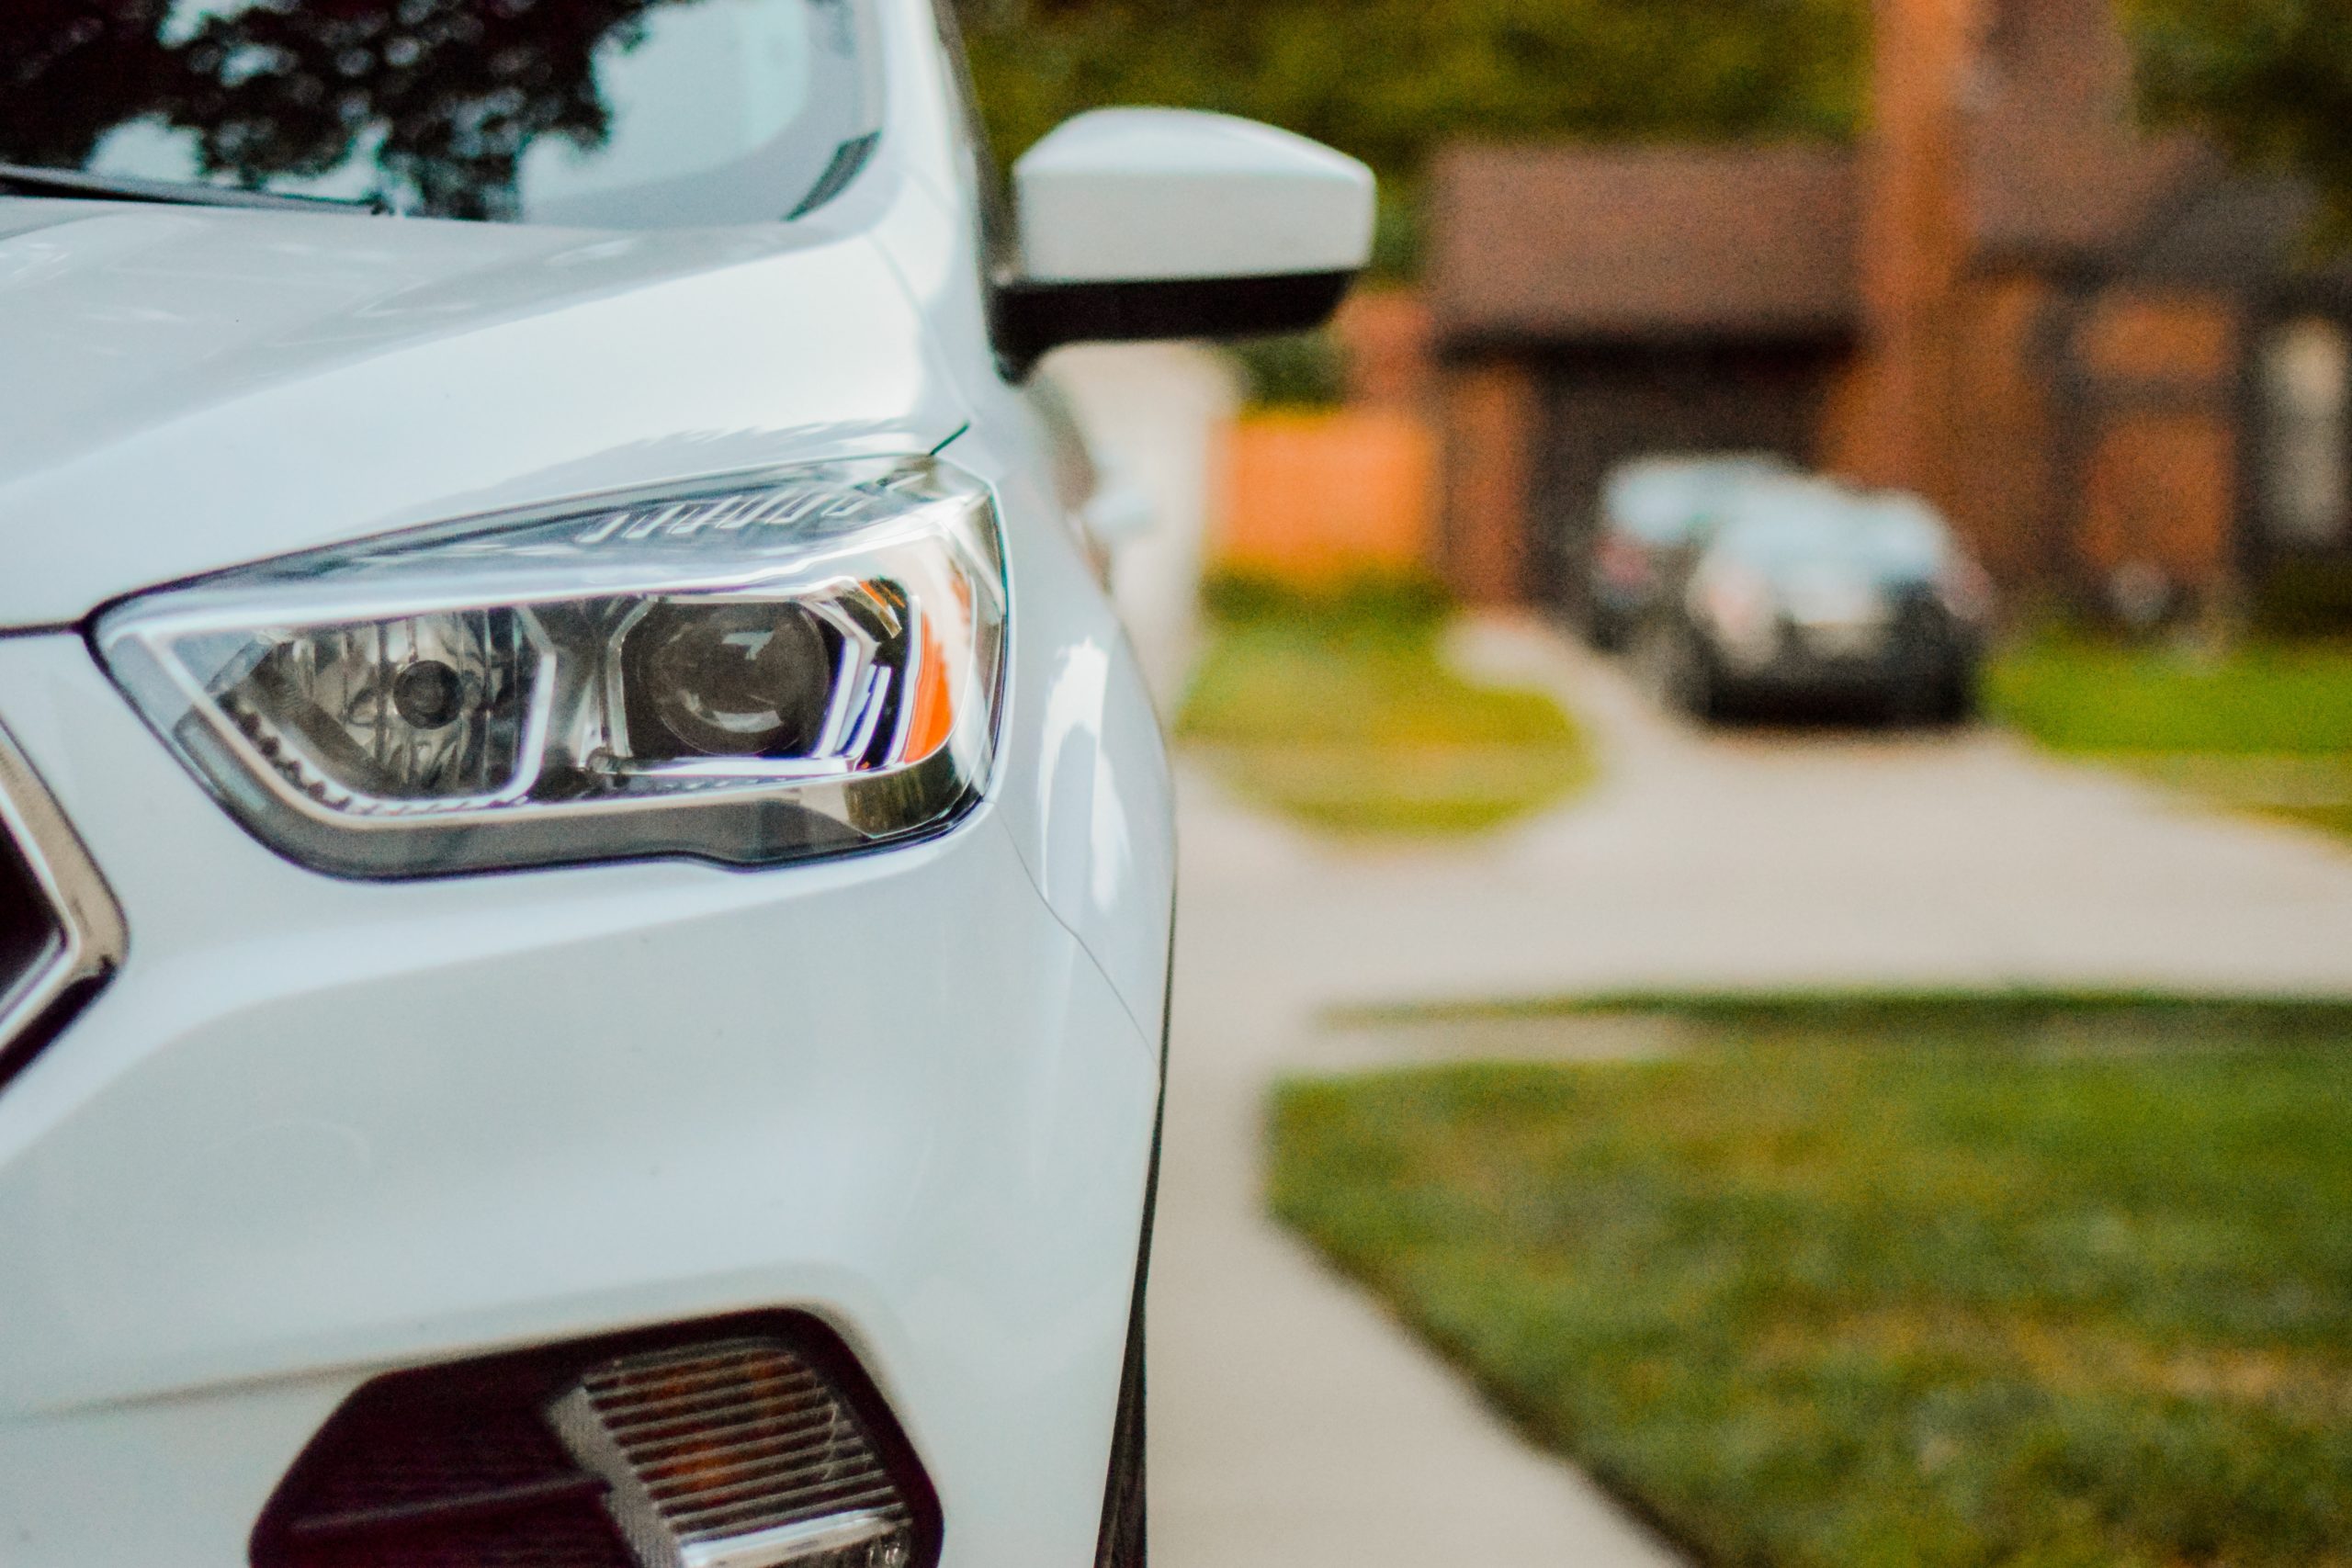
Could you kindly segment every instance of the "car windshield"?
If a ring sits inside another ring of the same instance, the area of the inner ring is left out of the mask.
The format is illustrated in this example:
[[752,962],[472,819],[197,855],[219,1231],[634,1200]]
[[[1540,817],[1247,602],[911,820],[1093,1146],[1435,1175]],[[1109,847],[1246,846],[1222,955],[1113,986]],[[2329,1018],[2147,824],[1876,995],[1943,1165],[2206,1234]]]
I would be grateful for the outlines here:
[[751,221],[799,216],[844,188],[873,150],[877,128],[873,50],[863,0],[125,0],[100,6],[0,4],[0,164],[369,201],[398,213],[635,227]]
[[1786,471],[1780,460],[1765,455],[1735,454],[1723,456],[1644,459],[1620,468],[1608,482],[1606,512],[1611,528],[1650,546],[1671,546],[1682,543],[1708,523],[1724,499],[1744,483],[1768,479]]
[[1772,574],[1835,568],[1886,583],[1930,579],[1943,568],[1949,548],[1949,536],[1928,508],[1905,497],[1861,498],[1825,486],[1792,485],[1748,496],[1716,536],[1715,547],[1730,558]]
[[1910,496],[1894,495],[1873,499],[1861,507],[1859,519],[1867,555],[1882,577],[1893,580],[1926,579],[1936,575],[1947,568],[1954,547],[1949,531],[1928,504]]

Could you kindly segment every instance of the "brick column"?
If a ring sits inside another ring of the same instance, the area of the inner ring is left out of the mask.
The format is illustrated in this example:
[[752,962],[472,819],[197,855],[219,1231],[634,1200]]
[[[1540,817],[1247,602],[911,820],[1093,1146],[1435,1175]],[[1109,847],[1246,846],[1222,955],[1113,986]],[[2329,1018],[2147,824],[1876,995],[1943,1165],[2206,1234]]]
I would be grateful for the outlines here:
[[1538,404],[1534,377],[1526,366],[1502,358],[1448,367],[1442,376],[1443,429],[1442,570],[1449,587],[1464,604],[1513,604],[1525,596],[1532,453],[1537,437]]

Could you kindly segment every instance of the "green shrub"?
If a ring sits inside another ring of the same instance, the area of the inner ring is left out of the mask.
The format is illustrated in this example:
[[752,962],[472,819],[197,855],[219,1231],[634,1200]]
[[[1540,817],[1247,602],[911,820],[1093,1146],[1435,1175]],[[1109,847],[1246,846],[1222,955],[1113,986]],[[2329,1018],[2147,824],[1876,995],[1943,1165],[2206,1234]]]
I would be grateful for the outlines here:
[[1442,584],[1424,574],[1375,572],[1360,575],[1323,587],[1305,587],[1269,575],[1228,570],[1209,573],[1202,588],[1202,604],[1208,617],[1217,625],[1238,626],[1258,622],[1317,625],[1330,627],[1388,628],[1430,631],[1440,626],[1451,611],[1451,599]]
[[1242,343],[1233,350],[1245,373],[1251,404],[1260,409],[1325,411],[1340,408],[1346,399],[1345,360],[1335,336],[1328,328],[1315,332],[1270,337]]

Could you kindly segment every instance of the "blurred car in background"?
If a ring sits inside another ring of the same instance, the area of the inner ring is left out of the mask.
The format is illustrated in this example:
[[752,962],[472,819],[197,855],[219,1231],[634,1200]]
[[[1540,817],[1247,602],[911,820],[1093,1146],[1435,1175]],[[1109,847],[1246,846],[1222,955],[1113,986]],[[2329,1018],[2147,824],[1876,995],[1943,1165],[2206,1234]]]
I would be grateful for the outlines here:
[[1974,710],[1978,669],[1993,605],[1988,581],[1930,506],[1911,495],[1860,493],[1823,479],[1762,476],[1736,484],[1720,502],[1721,520],[1676,561],[1637,634],[1636,658],[1648,682],[1662,700],[1699,718],[1715,718],[1772,708],[1849,708],[1889,722],[1946,724],[1965,720]]
[[1779,456],[1758,453],[1662,455],[1632,460],[1614,469],[1606,483],[1589,571],[1586,631],[1591,644],[1608,652],[1621,649],[1649,614],[1661,585],[1673,575],[1670,557],[1691,547],[1716,518],[1726,498],[1758,479],[1794,476],[1794,470]]

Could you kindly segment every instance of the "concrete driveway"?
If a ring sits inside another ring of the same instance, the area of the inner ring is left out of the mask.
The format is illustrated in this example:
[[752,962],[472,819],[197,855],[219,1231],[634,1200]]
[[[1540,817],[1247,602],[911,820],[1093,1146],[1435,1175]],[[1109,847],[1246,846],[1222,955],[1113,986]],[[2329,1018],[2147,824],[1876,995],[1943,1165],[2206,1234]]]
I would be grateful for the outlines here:
[[1529,1452],[1439,1363],[1261,1216],[1259,1163],[1261,1098],[1271,1077],[1345,1059],[1314,1021],[1331,1003],[1507,997],[1641,986],[2074,984],[2352,993],[2352,852],[2302,831],[2218,818],[2126,780],[2048,761],[1989,732],[1941,737],[1703,735],[1658,716],[1611,670],[1529,626],[1490,624],[1461,639],[1464,663],[1556,687],[1600,737],[1606,777],[1585,802],[1469,848],[1362,853],[1318,845],[1235,805],[1200,776],[1184,780],[1182,908],[1165,1184],[1151,1297],[1151,1499],[1155,1553],[1162,1568],[1410,1568],[1660,1563],[1674,1558],[1572,1471]]

